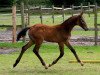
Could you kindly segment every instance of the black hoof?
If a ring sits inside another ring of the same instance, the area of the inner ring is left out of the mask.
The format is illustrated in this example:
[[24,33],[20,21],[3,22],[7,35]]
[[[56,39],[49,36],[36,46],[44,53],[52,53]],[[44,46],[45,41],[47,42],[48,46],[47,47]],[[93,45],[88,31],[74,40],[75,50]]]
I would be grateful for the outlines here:
[[50,63],[48,67],[51,67],[53,65],[51,64]]
[[16,63],[15,65],[14,63],[13,68],[16,67]]
[[45,65],[45,69],[48,69],[47,65],[46,67]]
[[15,65],[14,63],[13,68],[16,67],[16,66],[19,62],[19,60],[16,60]]

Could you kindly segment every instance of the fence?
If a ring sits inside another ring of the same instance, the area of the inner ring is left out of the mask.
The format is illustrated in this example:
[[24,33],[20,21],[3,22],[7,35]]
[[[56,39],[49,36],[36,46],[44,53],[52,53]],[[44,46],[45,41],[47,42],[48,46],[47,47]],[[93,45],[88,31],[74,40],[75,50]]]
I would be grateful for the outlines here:
[[[46,8],[42,6],[35,7],[31,6],[30,5],[28,9],[26,8],[25,8],[24,4],[20,5],[22,6],[21,9],[21,17],[19,18],[22,18],[22,23],[19,23],[23,25],[24,26],[17,26],[19,27],[23,27],[23,28],[27,26],[25,25],[30,25],[30,19],[32,18],[30,18],[32,14],[32,13],[36,13],[40,14],[40,21],[42,24],[44,20],[43,16],[46,14],[50,14],[52,17],[51,16],[52,20],[52,24],[55,23],[55,18],[58,16],[55,16],[55,14],[60,13],[58,14],[62,15],[57,17],[62,17],[62,21],[64,21],[67,14],[71,14],[73,17],[73,15],[78,13],[84,9],[84,12],[88,14],[89,18],[91,15],[89,14],[93,13],[94,15],[94,25],[93,23],[94,27],[92,26],[91,28],[89,27],[92,32],[95,30],[95,34],[91,35],[95,37],[90,38],[92,37],[86,38],[83,36],[84,37],[79,37],[79,38],[71,36],[74,37],[70,40],[73,42],[74,41],[80,41],[80,40],[84,42],[84,41],[88,42],[86,41],[95,42],[95,45],[97,45],[97,43],[99,40],[98,36],[98,32],[100,29],[96,26],[98,25],[97,22],[97,10],[96,12],[97,8],[99,9],[96,5],[92,5],[88,4],[88,6],[83,6],[81,3],[81,6],[74,6],[73,4],[71,8],[66,8],[63,6],[60,8],[52,6],[51,8]],[[73,30],[81,30],[82,31],[80,28],[76,28]],[[1,26],[0,27],[4,27],[5,26],[5,27],[7,26],[3,25]],[[8,26],[9,28],[13,26]],[[16,31],[14,34],[16,35]],[[15,10],[18,11],[20,10]]]
[[[55,12],[58,13],[62,14],[63,20],[64,22],[65,18],[65,15],[64,15],[66,12],[72,14],[73,17],[73,14],[78,13],[82,11],[84,10],[82,9],[85,9],[85,13],[89,13],[88,14],[90,17],[90,13],[93,12],[93,9],[95,5],[92,5],[88,4],[88,6],[83,6],[81,3],[81,6],[73,6],[73,4],[71,8],[64,8],[64,6],[61,7],[63,8],[54,7],[53,4],[51,8],[47,8],[40,6],[34,7],[30,7],[30,10],[29,10],[31,14],[32,13],[34,12],[35,13],[40,13],[40,19],[42,24],[43,22],[43,17],[42,19],[43,14],[51,14],[52,16],[52,23],[54,23],[54,16]],[[28,9],[26,9],[26,13],[27,11]],[[76,11],[76,9],[77,9],[77,10]],[[80,11],[80,9],[81,9],[81,10]]]

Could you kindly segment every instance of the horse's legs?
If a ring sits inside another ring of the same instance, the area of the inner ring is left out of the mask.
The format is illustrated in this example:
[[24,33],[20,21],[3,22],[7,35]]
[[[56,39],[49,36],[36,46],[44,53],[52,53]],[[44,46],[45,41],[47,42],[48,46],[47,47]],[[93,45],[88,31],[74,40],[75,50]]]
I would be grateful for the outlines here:
[[33,45],[33,42],[30,40],[24,47],[23,45],[21,52],[14,65],[12,66],[14,67],[18,64],[22,56],[27,49]]
[[50,67],[58,62],[58,61],[62,56],[63,58],[64,52],[64,44],[62,43],[58,43],[60,51],[60,54],[58,58],[51,63],[53,64],[49,64],[49,68]]
[[45,69],[49,69],[48,68],[45,63],[43,59],[42,58],[39,53],[39,49],[42,43],[37,43],[39,44],[36,44],[33,50],[33,51],[37,57],[38,57],[42,64],[45,68]]
[[69,42],[65,42],[65,44],[71,51],[74,55],[77,60],[81,65],[81,66],[85,65],[83,63],[79,58],[75,50],[70,44]]

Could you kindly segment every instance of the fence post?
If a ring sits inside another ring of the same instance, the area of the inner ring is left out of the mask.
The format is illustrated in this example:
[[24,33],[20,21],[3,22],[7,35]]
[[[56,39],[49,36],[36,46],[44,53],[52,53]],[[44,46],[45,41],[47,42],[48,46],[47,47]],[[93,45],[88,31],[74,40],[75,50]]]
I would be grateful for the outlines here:
[[81,2],[81,11],[83,11],[83,4]]
[[12,21],[13,29],[12,36],[13,34],[12,42],[15,43],[16,41],[16,4],[13,4],[12,9]]
[[28,13],[26,13],[25,16],[25,27],[29,26],[28,25]]
[[28,21],[28,25],[30,25],[30,9],[29,5],[27,6],[28,10],[28,15],[27,13]]
[[88,11],[89,9],[88,14],[90,18],[90,2],[88,2]]
[[94,39],[95,43],[94,45],[97,45],[98,38],[98,34],[97,21],[97,4],[95,2],[94,13],[94,23],[95,31],[95,35]]
[[72,15],[73,17],[74,6],[73,4],[72,7]]
[[[25,24],[24,15],[24,3],[25,2],[21,1],[21,8],[20,9],[21,13],[21,17],[22,29],[25,28]],[[25,36],[23,39],[23,42],[25,42]]]
[[42,13],[42,6],[40,6],[40,16],[41,24],[43,24],[43,20]]
[[64,20],[64,5],[62,5],[62,12],[63,22]]
[[21,16],[22,28],[25,28],[25,24],[24,17],[24,2],[21,2],[21,7],[20,12],[21,10]]
[[54,24],[54,5],[52,5],[52,20]]

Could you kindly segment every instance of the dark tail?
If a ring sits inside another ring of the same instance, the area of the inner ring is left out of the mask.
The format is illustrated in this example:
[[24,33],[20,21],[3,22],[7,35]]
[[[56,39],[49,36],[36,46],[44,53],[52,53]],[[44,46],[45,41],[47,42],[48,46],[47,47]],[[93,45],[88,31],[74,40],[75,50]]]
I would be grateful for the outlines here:
[[18,33],[16,41],[19,41],[21,37],[25,37],[26,35],[27,30],[31,28],[29,27],[27,27],[23,29]]

